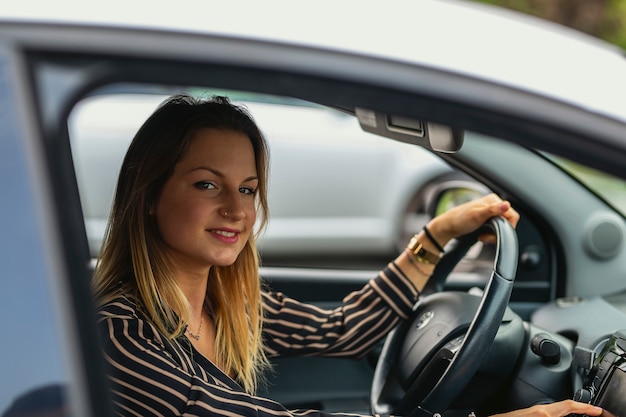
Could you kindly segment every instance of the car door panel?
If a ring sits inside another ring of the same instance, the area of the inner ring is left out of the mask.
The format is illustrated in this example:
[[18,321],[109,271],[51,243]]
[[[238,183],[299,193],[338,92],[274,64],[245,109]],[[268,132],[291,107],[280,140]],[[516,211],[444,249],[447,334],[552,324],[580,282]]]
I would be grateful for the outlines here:
[[[261,391],[261,395],[265,395],[278,401],[290,408],[310,408],[328,411],[362,412],[369,413],[369,392],[377,356],[375,352],[359,360],[336,358],[310,357],[299,357],[279,358],[272,360],[273,372],[268,373],[267,386]],[[360,271],[320,270],[316,273],[309,269],[305,271],[294,268],[264,268],[261,272],[268,289],[281,292],[300,301],[312,303],[321,308],[333,308],[340,305],[342,299],[349,293],[359,289],[371,278],[376,277],[376,271]]]

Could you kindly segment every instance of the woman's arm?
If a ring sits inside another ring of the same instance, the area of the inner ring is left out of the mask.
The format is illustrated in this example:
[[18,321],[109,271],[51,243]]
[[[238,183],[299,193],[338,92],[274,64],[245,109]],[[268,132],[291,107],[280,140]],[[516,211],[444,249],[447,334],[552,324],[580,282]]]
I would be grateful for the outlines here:
[[[307,355],[341,356],[359,358],[371,350],[393,327],[402,318],[407,318],[420,290],[424,287],[434,268],[434,263],[419,263],[405,250],[373,280],[360,291],[351,294],[343,300],[343,305],[333,310],[324,310],[302,303],[279,294],[264,294],[264,301],[266,312],[265,327],[267,352],[270,356]],[[416,235],[416,239],[430,252],[437,255],[439,246],[444,246],[450,239],[474,231],[492,216],[504,216],[514,227],[519,219],[519,215],[508,202],[501,200],[496,194],[490,194],[451,209],[431,220],[428,226],[431,237],[423,231]]]
[[263,293],[266,316],[264,320],[264,332],[268,356],[289,356],[304,355],[337,356],[353,358],[359,358],[367,354],[400,320],[408,317],[419,293],[395,263],[391,263],[360,290],[352,293],[344,298],[342,305],[332,310],[322,309],[312,305],[299,302],[280,293]]

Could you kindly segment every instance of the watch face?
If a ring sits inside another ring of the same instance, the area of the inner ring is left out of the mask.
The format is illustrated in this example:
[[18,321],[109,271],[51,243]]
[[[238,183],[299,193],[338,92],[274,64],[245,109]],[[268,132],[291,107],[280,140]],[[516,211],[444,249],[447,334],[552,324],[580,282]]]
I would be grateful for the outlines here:
[[424,248],[422,243],[417,240],[417,236],[413,236],[408,244],[407,249],[418,258],[418,261],[426,263],[435,264],[439,261],[440,255],[429,251],[425,248]]
[[423,247],[420,242],[412,251],[419,260],[426,263],[436,264],[439,260],[439,256],[427,250]]

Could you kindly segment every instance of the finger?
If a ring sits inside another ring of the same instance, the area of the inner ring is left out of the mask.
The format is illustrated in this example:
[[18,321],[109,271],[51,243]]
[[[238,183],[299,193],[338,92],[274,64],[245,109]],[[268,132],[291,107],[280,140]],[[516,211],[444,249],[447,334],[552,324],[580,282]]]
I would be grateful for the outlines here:
[[570,414],[576,414],[594,416],[599,416],[604,411],[599,407],[593,406],[589,404],[578,402],[571,400],[566,400],[548,404],[536,405],[526,409],[521,409],[491,416],[494,417],[564,417]]
[[510,223],[513,228],[517,228],[516,227],[520,219],[520,214],[515,211],[511,211],[513,212],[509,212],[502,214],[502,218],[503,217]]
[[501,211],[497,214],[503,217],[515,228],[520,218],[519,214],[516,210],[512,208],[510,202],[506,201],[501,202],[496,204],[499,211]]
[[483,224],[493,217],[501,216],[511,223],[511,224],[516,223],[519,217],[518,213],[513,209],[511,207],[510,203],[506,201],[498,201],[477,208],[473,215],[474,215],[474,220],[479,224]]
[[[489,211],[495,216],[499,215],[506,219],[511,225],[515,228],[519,220],[520,216],[518,212],[512,208],[510,202],[506,201],[500,201],[492,204]],[[491,244],[496,243],[496,235],[489,233],[487,234],[482,234],[477,239],[484,243]]]
[[487,234],[483,234],[478,237],[478,240],[484,243],[485,244],[495,244],[497,241],[496,235],[495,235],[491,233],[485,233]]
[[590,404],[575,401],[571,400],[566,400],[558,402],[549,405],[552,409],[550,414],[554,416],[564,416],[572,413],[577,414],[584,414],[592,416],[596,416],[602,414],[602,408],[594,406]]

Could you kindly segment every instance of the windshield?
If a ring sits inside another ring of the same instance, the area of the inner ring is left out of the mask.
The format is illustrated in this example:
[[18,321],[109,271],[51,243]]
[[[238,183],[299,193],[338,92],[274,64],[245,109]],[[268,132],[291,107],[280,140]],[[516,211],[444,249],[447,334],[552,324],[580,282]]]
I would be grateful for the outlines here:
[[597,170],[577,163],[562,157],[547,153],[544,153],[544,155],[587,187],[612,206],[624,216],[626,216],[626,180],[605,173]]

